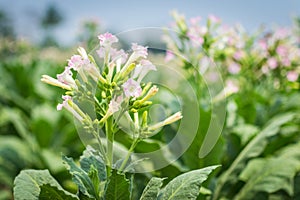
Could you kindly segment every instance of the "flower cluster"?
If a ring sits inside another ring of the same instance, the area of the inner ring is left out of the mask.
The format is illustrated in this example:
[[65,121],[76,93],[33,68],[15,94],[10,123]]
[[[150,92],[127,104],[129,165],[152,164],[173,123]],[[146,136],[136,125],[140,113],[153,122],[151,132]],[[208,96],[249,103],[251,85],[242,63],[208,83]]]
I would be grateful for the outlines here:
[[[265,30],[260,30],[253,34],[247,33],[241,25],[229,26],[223,25],[218,17],[214,16],[209,16],[205,24],[201,25],[201,17],[190,18],[189,22],[184,19],[184,16],[174,13],[173,15],[176,22],[174,28],[177,32],[177,36],[167,35],[166,40],[169,50],[166,55],[166,62],[175,59],[171,52],[182,55],[194,66],[203,72],[203,68],[207,69],[203,64],[209,57],[218,67],[219,65],[224,79],[242,79],[243,76],[245,80],[237,80],[241,85],[244,82],[268,82],[275,89],[300,88],[298,83],[300,71],[300,52],[298,35],[294,34],[293,29],[282,28],[278,28],[269,32]],[[243,85],[241,88],[245,88]]]
[[[179,112],[157,124],[148,124],[148,112],[147,110],[152,103],[150,98],[154,96],[158,91],[157,86],[150,83],[143,83],[144,77],[151,71],[155,71],[156,67],[147,58],[148,52],[146,47],[133,43],[131,49],[131,54],[126,53],[124,50],[115,48],[114,44],[118,42],[118,38],[110,33],[106,33],[98,36],[100,48],[96,51],[97,57],[87,54],[83,48],[78,48],[78,54],[73,56],[68,60],[68,64],[63,72],[57,75],[56,79],[43,74],[42,81],[52,85],[60,87],[66,90],[66,95],[63,96],[63,103],[57,105],[57,110],[64,108],[73,114],[76,119],[82,122],[83,126],[94,134],[95,138],[100,136],[96,133],[99,128],[104,128],[107,136],[107,140],[112,143],[112,137],[118,130],[118,124],[121,118],[125,118],[131,127],[133,143],[150,136],[154,130],[174,122],[182,118],[181,112]],[[107,154],[106,158],[108,165],[112,165],[112,160],[111,156],[112,152],[108,143],[106,152],[102,148],[102,154]],[[91,107],[95,107],[96,117],[89,114],[86,108],[82,106],[87,104],[83,102],[92,102]],[[96,63],[95,58],[101,61],[101,66]],[[75,78],[72,73],[77,74]]]

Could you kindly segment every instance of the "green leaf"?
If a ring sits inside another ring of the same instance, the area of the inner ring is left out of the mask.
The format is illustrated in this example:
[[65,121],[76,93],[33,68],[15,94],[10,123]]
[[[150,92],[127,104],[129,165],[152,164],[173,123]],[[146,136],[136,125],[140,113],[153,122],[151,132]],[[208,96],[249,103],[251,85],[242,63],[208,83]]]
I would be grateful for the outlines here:
[[72,199],[77,199],[76,196],[68,192],[63,190],[63,189],[59,184],[50,174],[48,170],[23,170],[16,178],[14,182],[15,186],[14,189],[14,198],[17,200],[36,200],[40,199],[39,196],[41,191],[40,187],[47,184],[59,190],[67,196]]
[[246,162],[252,158],[260,155],[264,150],[268,143],[268,139],[273,136],[277,134],[280,130],[281,126],[291,121],[296,117],[296,113],[288,112],[290,113],[285,113],[278,115],[271,119],[264,129],[253,138],[245,147],[239,154],[232,164],[230,166],[228,170],[223,173],[219,180],[215,190],[214,200],[219,198],[222,192],[225,183],[228,185],[236,183],[238,180],[238,174],[242,171],[245,166]]
[[72,176],[72,178],[73,182],[77,185],[79,189],[82,193],[83,194],[91,198],[96,198],[98,195],[97,191],[96,191],[92,181],[89,176],[89,174],[78,166],[76,164],[72,158],[69,158],[65,156],[62,157],[62,158],[64,162],[68,165],[67,168]]
[[27,144],[23,141],[16,137],[12,136],[0,136],[0,182],[5,185],[11,187],[13,186],[13,182],[14,178],[19,172],[21,170],[31,163],[32,157],[33,157],[29,148]]
[[82,156],[80,158],[80,164],[82,169],[87,173],[89,173],[91,169],[91,167],[94,167],[97,171],[99,180],[104,181],[107,179],[106,174],[107,176],[106,170],[106,166],[103,160],[100,156],[101,155],[97,155],[97,153],[92,147],[88,146],[86,150],[84,151]]
[[244,171],[240,174],[239,178],[246,183],[234,199],[253,199],[256,193],[260,192],[273,193],[280,190],[284,190],[288,194],[291,196],[293,195],[293,181],[296,174],[300,169],[300,143],[289,146],[282,150],[279,155],[269,158],[258,158],[250,161]]
[[130,183],[128,179],[127,180],[124,174],[118,174],[116,170],[113,170],[111,176],[109,177],[109,181],[107,187],[107,189],[105,195],[105,199],[114,200],[129,200],[130,198]]
[[232,132],[239,137],[241,145],[242,146],[243,146],[252,138],[256,135],[259,130],[256,126],[249,124],[241,124],[233,128]]
[[41,191],[39,197],[39,199],[46,200],[54,200],[52,199],[59,200],[78,200],[78,198],[72,195],[67,195],[64,191],[60,190],[56,187],[52,186],[48,184],[47,184],[40,186]]
[[144,190],[141,196],[140,200],[156,200],[161,187],[162,187],[164,178],[163,180],[163,178],[152,177],[154,178],[151,178]]
[[159,200],[187,200],[196,199],[199,194],[200,189],[201,185],[208,177],[208,176],[212,171],[218,167],[219,166],[211,166],[202,169],[196,170],[191,171],[183,174],[175,178],[166,185],[161,191],[159,195]]
[[65,166],[63,165],[61,161],[61,157],[57,153],[50,149],[42,149],[41,151],[41,155],[47,167],[51,172],[57,174],[55,173],[61,172],[65,170]]

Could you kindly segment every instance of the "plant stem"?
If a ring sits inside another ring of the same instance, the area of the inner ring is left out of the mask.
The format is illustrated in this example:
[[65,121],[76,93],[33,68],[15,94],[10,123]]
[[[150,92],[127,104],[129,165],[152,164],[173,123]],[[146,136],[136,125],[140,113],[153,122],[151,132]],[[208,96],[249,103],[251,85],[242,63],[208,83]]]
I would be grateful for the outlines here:
[[140,140],[139,138],[136,138],[131,145],[131,146],[127,154],[120,167],[118,171],[120,172],[123,171],[133,151],[136,146]]
[[99,146],[99,150],[105,161],[106,164],[108,161],[107,154],[106,156],[105,151],[103,147],[99,133],[100,132],[98,132],[95,130],[93,130],[93,134],[94,136],[97,140],[98,146]]
[[[107,141],[107,154],[108,162],[108,166],[111,170],[113,162],[113,146],[114,134],[112,130],[112,119],[111,117],[107,119],[105,126]],[[108,173],[110,173],[109,171]]]

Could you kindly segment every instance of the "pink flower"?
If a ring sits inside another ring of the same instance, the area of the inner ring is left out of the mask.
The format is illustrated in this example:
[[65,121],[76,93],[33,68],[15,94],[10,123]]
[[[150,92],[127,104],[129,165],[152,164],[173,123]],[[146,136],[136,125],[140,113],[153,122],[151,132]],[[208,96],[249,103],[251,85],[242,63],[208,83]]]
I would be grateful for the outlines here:
[[78,71],[81,67],[83,63],[83,58],[79,55],[73,55],[69,61],[68,62],[68,66],[76,71]]
[[288,48],[282,45],[279,45],[276,49],[276,53],[280,56],[284,57],[287,56],[288,52]]
[[190,22],[192,25],[196,25],[197,24],[201,21],[201,17],[199,16],[191,18],[190,17]]
[[99,58],[104,58],[105,56],[105,48],[101,47],[95,52],[98,54]]
[[165,62],[168,62],[175,58],[175,56],[171,51],[167,50],[166,53],[165,58]]
[[264,65],[263,65],[261,69],[261,70],[263,74],[267,74],[270,70],[268,66]]
[[62,98],[64,100],[62,104],[58,104],[57,106],[57,110],[62,110],[62,108],[68,105],[68,100],[72,100],[71,96],[65,95],[63,95]]
[[138,97],[140,96],[142,92],[142,88],[141,88],[139,83],[131,78],[127,80],[122,86],[126,97]]
[[290,31],[288,28],[280,28],[276,30],[274,36],[276,39],[283,39],[288,36],[288,35]]
[[187,34],[188,36],[192,42],[193,46],[197,47],[202,45],[204,42],[203,36],[202,38],[200,35],[198,35],[194,34],[190,32]]
[[114,43],[118,42],[118,38],[114,35],[110,33],[107,32],[107,33],[102,34],[98,36],[99,42],[100,40],[100,45],[106,47],[106,46],[110,46]]
[[274,69],[278,67],[278,63],[276,59],[273,57],[269,58],[267,61],[267,65],[268,65],[270,69]]
[[[62,97],[64,101],[63,102],[63,103],[57,105],[57,110],[62,110],[62,108],[65,108],[67,110],[71,113],[72,113],[74,117],[80,121],[84,120],[83,119],[82,115],[83,116],[84,115],[82,111],[80,110],[78,106],[73,103],[72,100],[71,96],[65,95],[62,96]],[[76,108],[76,109],[73,108],[77,107]],[[80,112],[77,112],[78,111]]]
[[238,61],[242,59],[241,58],[244,56],[244,52],[240,50],[236,52],[235,52],[233,56],[234,59]]
[[94,64],[89,61],[91,60],[86,60],[88,59],[84,60],[83,68],[84,72],[85,73],[91,77],[97,82],[101,75],[100,74],[99,70]]
[[156,67],[148,60],[141,60],[139,65],[137,65],[135,69],[132,77],[133,79],[137,78],[137,82],[140,83],[142,79],[146,76],[148,72],[152,70],[156,71]]
[[139,45],[135,43],[132,43],[132,48],[133,52],[129,58],[126,63],[123,67],[120,72],[121,74],[125,72],[126,72],[126,71],[130,65],[131,64],[136,61],[140,58],[142,57],[143,58],[147,58],[148,54],[147,49],[149,47],[146,47]]
[[148,55],[147,48],[149,47],[146,47],[139,45],[136,43],[132,43],[132,49],[134,52],[133,51],[133,55],[134,53],[137,58],[140,57],[146,58]]
[[238,74],[240,71],[241,67],[238,63],[234,62],[232,62],[228,67],[228,72],[231,74]]
[[259,46],[263,49],[261,50],[267,50],[268,49],[268,45],[266,41],[267,40],[261,40],[258,42]]
[[283,57],[281,61],[283,65],[284,66],[290,66],[291,64],[291,62],[289,58],[288,57],[284,57],[284,59]]
[[212,23],[220,23],[221,21],[222,20],[218,17],[214,15],[209,15],[208,18]]
[[74,79],[73,80],[72,73],[69,67],[66,67],[63,73],[57,75],[57,80],[60,82],[70,86],[72,88],[77,88],[77,86]]
[[124,64],[127,59],[128,55],[129,54],[125,53],[123,49],[119,50],[112,48],[110,52],[112,62],[119,60],[121,64]]
[[235,82],[231,80],[227,80],[225,84],[225,86],[224,90],[227,96],[232,95],[230,94],[237,93],[239,91],[239,87]]
[[298,80],[299,74],[295,71],[289,71],[287,74],[287,78],[290,82],[294,82]]
[[108,112],[112,113],[112,114],[118,111],[119,111],[121,104],[123,100],[123,98],[121,95],[117,97],[116,98],[111,100],[109,104]]

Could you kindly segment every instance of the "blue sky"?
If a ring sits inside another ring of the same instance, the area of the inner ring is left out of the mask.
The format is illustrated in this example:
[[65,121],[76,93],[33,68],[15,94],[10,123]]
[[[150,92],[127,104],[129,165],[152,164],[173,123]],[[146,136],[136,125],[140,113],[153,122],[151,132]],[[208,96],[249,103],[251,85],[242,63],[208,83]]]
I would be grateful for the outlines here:
[[170,11],[175,9],[184,14],[188,17],[199,16],[205,17],[209,14],[214,14],[222,18],[223,22],[227,24],[233,24],[238,22],[244,25],[247,29],[252,30],[263,24],[269,25],[276,24],[280,26],[284,26],[291,25],[291,16],[300,16],[300,0],[254,0],[249,1],[235,0],[215,0],[211,1],[195,0],[160,0],[144,1],[132,0],[124,1],[80,0],[0,0],[0,8],[8,13],[14,22],[17,33],[23,37],[33,40],[39,40],[41,32],[38,26],[38,19],[45,11],[48,4],[55,4],[64,16],[64,22],[57,28],[55,33],[59,40],[65,43],[69,43],[76,40],[76,35],[78,35],[82,21],[90,19],[96,19],[100,21],[103,31],[112,30],[115,32],[125,31],[131,29],[143,27],[159,27],[166,26],[171,22]]

